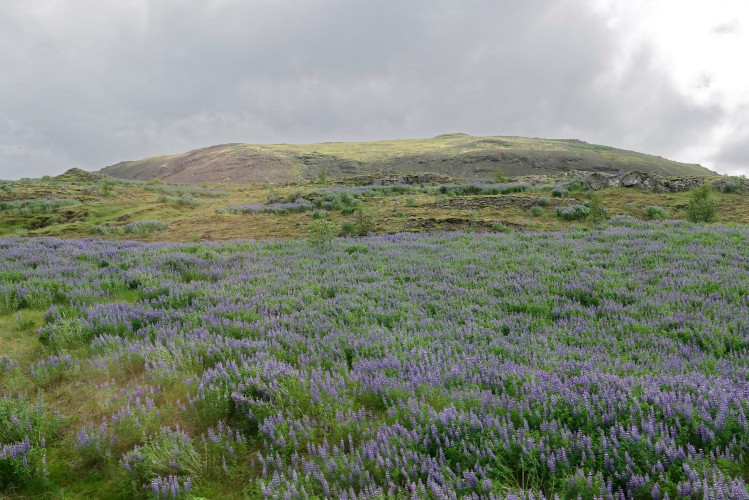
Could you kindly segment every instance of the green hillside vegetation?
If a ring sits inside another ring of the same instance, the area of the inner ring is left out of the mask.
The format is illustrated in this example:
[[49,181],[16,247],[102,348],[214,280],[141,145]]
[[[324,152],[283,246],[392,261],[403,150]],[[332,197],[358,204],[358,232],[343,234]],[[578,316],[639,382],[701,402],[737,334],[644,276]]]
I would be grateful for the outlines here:
[[574,170],[611,172],[636,170],[664,175],[708,175],[714,173],[698,165],[675,162],[659,157],[580,141],[498,136],[480,137],[463,134],[446,134],[428,139],[396,140],[368,142],[336,142],[303,145],[281,144],[270,145],[230,144],[209,147],[171,156],[158,156],[136,161],[122,162],[102,169],[103,173],[117,178],[145,180],[155,179],[184,183],[223,182],[247,183],[252,182],[285,182],[317,179],[321,176],[333,179],[386,171],[439,173],[461,178],[491,177],[498,168],[510,176],[527,175],[553,175]]
[[[559,230],[574,227],[592,227],[614,216],[627,216],[639,219],[695,219],[689,211],[691,192],[657,193],[637,188],[609,187],[595,192],[586,190],[577,177],[514,177],[502,182],[490,178],[480,181],[453,180],[407,185],[358,185],[342,182],[322,184],[308,181],[285,186],[261,184],[171,184],[158,181],[129,181],[95,177],[78,171],[55,178],[0,183],[0,235],[125,238],[149,241],[184,241],[307,237],[311,221],[325,220],[337,226],[341,236],[451,230],[478,232]],[[716,176],[705,180],[738,187],[720,190],[710,187],[710,196],[715,209],[715,220],[726,223],[749,223],[749,201],[744,180]]]

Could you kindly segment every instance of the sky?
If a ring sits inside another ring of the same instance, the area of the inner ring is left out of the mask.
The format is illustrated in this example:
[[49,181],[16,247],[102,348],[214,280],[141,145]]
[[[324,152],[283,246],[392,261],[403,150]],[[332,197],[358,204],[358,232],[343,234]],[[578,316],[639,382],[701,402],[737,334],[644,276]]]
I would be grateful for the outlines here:
[[408,0],[1,0],[0,5],[0,179],[56,175],[74,166],[93,171],[113,163],[225,143],[303,143],[428,137],[449,132],[579,139],[704,165],[721,173],[749,175],[749,0]]

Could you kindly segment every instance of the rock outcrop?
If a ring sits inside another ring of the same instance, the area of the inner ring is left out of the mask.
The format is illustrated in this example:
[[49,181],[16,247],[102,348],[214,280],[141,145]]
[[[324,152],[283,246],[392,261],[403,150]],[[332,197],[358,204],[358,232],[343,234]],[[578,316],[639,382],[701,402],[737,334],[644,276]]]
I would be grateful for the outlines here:
[[614,174],[599,172],[593,172],[583,176],[582,181],[586,189],[599,190],[608,187],[619,187],[636,188],[659,193],[679,192],[688,191],[710,181],[716,189],[725,192],[731,190],[741,190],[746,189],[747,185],[746,181],[740,178],[712,177],[693,176],[677,177],[667,177],[636,171]]
[[442,174],[425,172],[419,173],[382,172],[356,176],[342,179],[339,182],[343,184],[366,185],[394,185],[439,184],[444,184],[456,182],[451,176]]

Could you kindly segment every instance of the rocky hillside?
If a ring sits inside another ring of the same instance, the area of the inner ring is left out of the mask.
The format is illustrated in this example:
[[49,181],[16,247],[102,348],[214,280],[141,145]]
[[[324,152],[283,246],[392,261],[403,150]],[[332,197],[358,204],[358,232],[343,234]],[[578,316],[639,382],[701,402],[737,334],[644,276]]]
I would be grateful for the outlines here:
[[273,145],[230,144],[208,147],[177,155],[153,157],[137,161],[129,161],[106,167],[101,172],[116,178],[144,180],[155,179],[180,183],[228,182],[240,183],[265,182],[282,183],[316,178],[323,172],[331,179],[389,171],[438,173],[460,178],[491,177],[500,169],[509,176],[543,174],[553,175],[573,170],[611,173],[633,171],[672,176],[709,175],[714,173],[700,165],[675,162],[659,157],[574,140],[560,140],[514,137],[479,137],[462,134],[447,134],[428,139],[383,141],[356,143],[326,143],[306,145],[277,144]]

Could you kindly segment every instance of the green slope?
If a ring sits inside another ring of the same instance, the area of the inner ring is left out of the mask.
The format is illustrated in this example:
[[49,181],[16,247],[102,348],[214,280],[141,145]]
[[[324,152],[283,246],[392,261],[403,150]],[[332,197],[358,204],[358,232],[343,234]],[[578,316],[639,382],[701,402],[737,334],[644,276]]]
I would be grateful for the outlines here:
[[385,171],[416,172],[434,172],[462,178],[491,177],[498,169],[509,175],[557,174],[572,170],[609,172],[637,170],[664,175],[709,175],[714,173],[700,165],[675,162],[659,157],[580,141],[498,136],[480,137],[463,134],[445,134],[433,138],[366,142],[338,142],[301,145],[281,144],[269,145],[229,144],[209,147],[177,155],[153,157],[137,161],[124,162],[104,168],[101,172],[123,179],[161,179],[166,181],[186,183],[219,182],[284,182],[315,178],[323,171],[332,179]]

